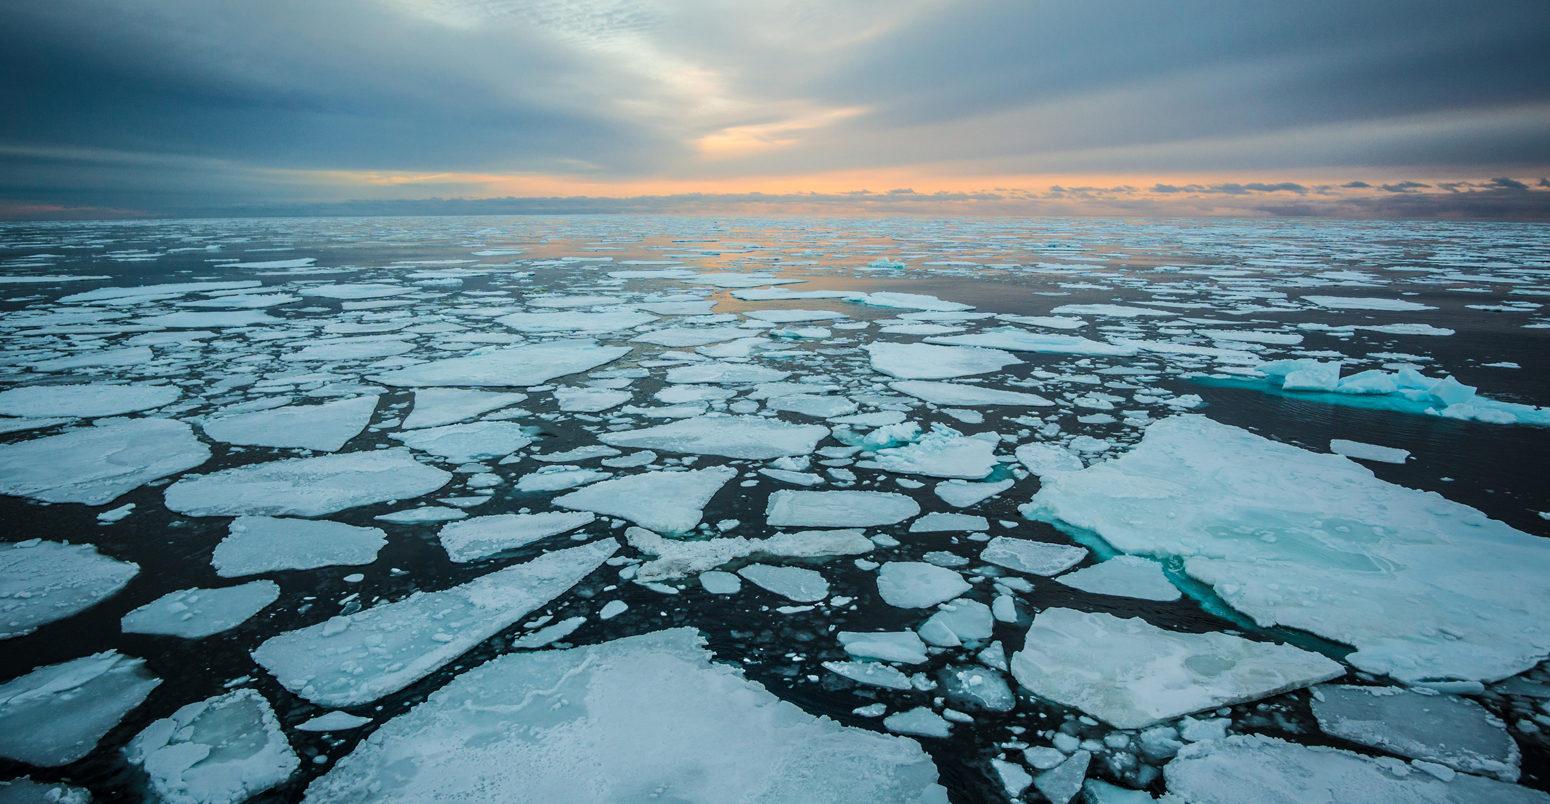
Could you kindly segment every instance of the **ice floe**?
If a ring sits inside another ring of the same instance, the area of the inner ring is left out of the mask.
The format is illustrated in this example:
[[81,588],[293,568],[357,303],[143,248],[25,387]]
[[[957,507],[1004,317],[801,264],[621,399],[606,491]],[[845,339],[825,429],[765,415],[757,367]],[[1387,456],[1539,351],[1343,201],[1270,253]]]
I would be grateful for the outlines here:
[[181,707],[166,718],[154,721],[129,742],[125,750],[126,759],[145,773],[155,799],[173,804],[208,804],[244,801],[285,781],[300,767],[300,760],[288,742],[268,701],[254,689],[240,689]]
[[814,491],[778,490],[769,495],[765,517],[771,526],[826,527],[843,528],[893,524],[920,514],[919,504],[905,495],[891,492],[851,491]]
[[0,685],[0,757],[42,766],[61,766],[76,761],[93,751],[99,740],[155,689],[161,682],[145,670],[143,661],[112,650],[39,668]]
[[46,624],[72,616],[116,594],[139,572],[136,565],[103,555],[93,546],[32,539],[0,545],[0,640],[26,635]]
[[945,379],[991,373],[1021,361],[1010,353],[996,349],[969,347],[898,343],[872,343],[865,346],[874,369],[885,374],[902,379]]
[[252,464],[207,474],[185,476],[165,489],[165,503],[170,510],[192,516],[230,516],[253,515],[290,516],[321,516],[349,508],[422,496],[444,486],[452,477],[450,473],[418,462],[405,449],[389,449],[364,452],[353,452]]
[[21,386],[0,392],[0,415],[22,417],[109,417],[161,407],[180,399],[182,392],[177,387],[169,385],[119,384],[93,383],[87,384],[40,385]]
[[521,387],[539,385],[560,377],[583,372],[614,361],[630,351],[629,347],[602,346],[591,340],[558,340],[493,350],[466,356],[440,359],[376,375],[373,379],[391,386],[426,387],[448,386]]
[[598,482],[554,499],[553,504],[560,507],[623,518],[650,530],[661,532],[679,532],[691,530],[700,522],[705,504],[738,473],[729,467],[714,467],[700,470],[647,472]]
[[598,439],[614,447],[641,448],[680,453],[703,454],[746,459],[765,459],[811,453],[819,441],[828,436],[829,428],[818,425],[798,425],[755,416],[707,416],[682,419],[650,428],[604,433]]
[[591,523],[596,517],[590,512],[543,512],[523,514],[498,514],[476,517],[444,525],[438,533],[438,539],[452,561],[461,563],[475,561],[509,550],[516,549],[560,533],[564,533]]
[[225,631],[241,624],[278,599],[281,590],[275,582],[262,580],[226,587],[185,589],[171,592],[124,615],[121,626],[126,633],[167,635],[196,639]]
[[0,494],[28,497],[45,502],[102,505],[153,480],[174,475],[203,464],[212,454],[187,424],[167,418],[101,419],[92,426],[70,430],[59,434],[0,446]]
[[302,570],[341,565],[358,565],[371,563],[386,543],[385,533],[379,528],[358,526],[332,521],[264,516],[238,516],[229,524],[229,533],[215,548],[211,562],[219,576],[236,577],[285,570]]
[[378,397],[372,395],[337,400],[316,405],[288,405],[259,411],[215,416],[203,421],[201,426],[208,437],[227,443],[284,448],[301,448],[327,452],[336,451],[365,428],[377,406]]

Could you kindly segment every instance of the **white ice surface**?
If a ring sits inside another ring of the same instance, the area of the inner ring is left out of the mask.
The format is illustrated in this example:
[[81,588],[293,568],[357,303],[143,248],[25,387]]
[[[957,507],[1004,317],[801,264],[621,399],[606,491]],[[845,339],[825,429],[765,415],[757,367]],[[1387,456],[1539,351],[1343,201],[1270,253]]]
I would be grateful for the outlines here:
[[1463,772],[1497,777],[1505,781],[1518,781],[1520,754],[1518,746],[1501,721],[1472,699],[1395,687],[1325,685],[1315,688],[1310,705],[1322,732],[1400,756],[1439,763]]
[[891,492],[856,491],[816,491],[778,490],[768,496],[766,511],[767,523],[772,526],[825,527],[861,527],[893,524],[917,515],[920,511],[918,503],[904,495]]
[[0,446],[0,494],[28,497],[47,502],[103,505],[148,482],[182,472],[206,462],[211,453],[187,424],[174,420],[153,418],[101,419],[93,426],[74,429],[63,433]]
[[380,528],[356,526],[333,521],[263,516],[238,516],[230,523],[228,535],[215,547],[211,563],[221,577],[235,577],[284,570],[303,570],[329,566],[370,564],[387,541],[385,534]]
[[498,420],[494,421],[479,421],[416,429],[390,434],[391,438],[414,450],[430,454],[452,463],[466,463],[488,458],[503,457],[529,445],[533,439],[515,422]]
[[269,703],[254,689],[241,689],[183,706],[167,717],[153,722],[131,740],[125,750],[126,759],[146,772],[155,799],[170,804],[237,804],[286,781],[300,766],[300,761],[288,742]]
[[690,530],[700,523],[704,507],[717,492],[738,473],[730,467],[713,467],[699,470],[681,471],[656,471],[605,480],[556,498],[551,502],[559,507],[624,518],[650,530],[661,532],[678,532]]
[[1007,366],[1021,362],[1017,357],[1005,351],[984,348],[883,342],[866,344],[873,370],[901,379],[945,379],[996,372]]
[[679,539],[667,538],[645,528],[631,527],[626,532],[626,539],[632,547],[653,558],[640,566],[635,579],[644,582],[671,580],[698,573],[703,580],[708,570],[745,558],[799,558],[810,559],[842,555],[857,555],[870,552],[875,545],[858,530],[818,530],[778,533],[767,538],[723,537],[707,539]]
[[195,639],[226,631],[240,624],[278,599],[280,587],[272,581],[260,580],[227,587],[211,588],[191,588],[171,592],[126,614],[122,619],[122,630],[127,633],[167,635]]
[[82,758],[94,748],[99,740],[147,697],[160,681],[145,670],[143,660],[108,651],[36,669],[0,685],[0,757],[42,766],[61,766]]
[[226,443],[284,448],[301,448],[329,452],[336,451],[365,428],[377,406],[378,396],[370,395],[331,401],[316,405],[289,405],[253,412],[214,416],[202,422],[202,428],[209,437]]
[[402,429],[420,429],[451,424],[475,417],[487,412],[514,405],[527,399],[527,395],[519,392],[506,392],[453,388],[424,388],[415,391],[413,408],[401,425]]
[[1051,400],[1035,394],[997,389],[979,385],[919,380],[906,380],[889,383],[893,389],[933,404],[960,407],[985,406],[1014,406],[1045,407],[1055,405]]
[[307,789],[307,802],[354,800],[417,802],[463,799],[598,802],[658,800],[692,802],[755,801],[861,801],[946,802],[933,763],[914,741],[848,727],[809,714],[744,678],[734,665],[713,662],[700,637],[691,629],[672,629],[569,650],[507,654],[462,674],[415,708],[383,725]]
[[403,599],[381,604],[272,637],[252,652],[255,660],[291,691],[320,705],[346,707],[370,701],[410,685],[574,586],[615,553],[620,545],[610,537],[576,547],[549,552],[527,562],[507,567],[446,590],[414,593]]
[[1003,536],[997,536],[992,539],[981,552],[980,558],[991,563],[1020,572],[1044,576],[1056,575],[1085,559],[1088,551],[1082,547]]
[[588,512],[542,512],[523,514],[498,514],[476,517],[443,525],[438,534],[438,539],[452,561],[461,563],[479,560],[504,551],[519,548],[546,538],[584,526],[594,521],[595,516]]
[[601,346],[590,340],[558,340],[499,349],[466,356],[441,359],[376,375],[373,379],[389,385],[419,387],[459,386],[521,387],[539,385],[559,377],[586,371],[613,361],[630,351],[629,347]]
[[183,393],[175,386],[163,385],[91,383],[87,384],[31,385],[12,388],[0,392],[0,415],[22,417],[85,417],[89,418],[113,416],[161,407],[179,399]]
[[1181,599],[1182,593],[1168,580],[1158,562],[1136,556],[1120,555],[1100,563],[1058,576],[1054,580],[1065,585],[1091,593],[1156,601],[1171,601]]
[[650,449],[667,452],[714,455],[747,459],[762,459],[809,454],[830,431],[822,425],[799,425],[756,416],[714,416],[706,415],[683,419],[643,429],[609,432],[599,436],[600,442],[617,447]]
[[0,640],[26,635],[47,624],[76,614],[116,594],[139,572],[137,565],[101,555],[94,546],[31,539],[23,541],[0,544]]
[[320,516],[353,507],[418,497],[442,487],[452,478],[448,472],[419,463],[405,449],[386,449],[302,458],[247,465],[208,474],[186,476],[166,489],[165,499],[168,509],[191,516],[289,515],[298,516]]
[[971,588],[959,573],[949,569],[926,563],[909,561],[901,562],[885,562],[877,573],[877,586],[879,594],[887,604],[901,608],[928,608],[960,596]]

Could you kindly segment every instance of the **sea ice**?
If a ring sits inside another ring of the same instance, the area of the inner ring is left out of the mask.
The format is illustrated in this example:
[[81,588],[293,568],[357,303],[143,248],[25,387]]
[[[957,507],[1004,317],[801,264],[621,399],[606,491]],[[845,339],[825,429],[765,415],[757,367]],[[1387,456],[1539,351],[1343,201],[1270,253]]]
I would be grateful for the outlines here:
[[973,482],[961,480],[950,480],[937,484],[934,490],[935,494],[953,507],[969,507],[1010,488],[1015,481],[1009,480],[982,482]]
[[1022,512],[1031,518],[1059,522],[1095,533],[1118,550],[1160,557],[1181,556],[1185,572],[1211,587],[1225,603],[1263,625],[1296,627],[1357,648],[1346,659],[1360,669],[1405,680],[1443,679],[1498,680],[1534,666],[1550,652],[1550,545],[1442,496],[1382,482],[1366,468],[1339,456],[1310,452],[1196,415],[1181,415],[1154,423],[1131,452],[1081,471],[1052,475]]
[[1520,750],[1501,722],[1474,700],[1395,687],[1345,686],[1331,685],[1316,687],[1310,706],[1322,732],[1408,758],[1439,763],[1463,772],[1494,776],[1505,781],[1518,781]]
[[476,517],[447,524],[438,532],[438,539],[452,561],[462,563],[480,560],[504,551],[519,548],[546,538],[590,524],[596,517],[590,512],[542,512],[525,514],[499,514]]
[[1135,354],[1138,350],[1134,346],[1121,345],[1070,335],[1035,333],[1011,327],[1000,327],[973,334],[934,336],[926,338],[927,343],[961,346],[982,347],[1011,351],[1094,356],[1126,356]]
[[1044,576],[1055,575],[1077,564],[1087,556],[1088,551],[1083,547],[1001,536],[997,536],[990,541],[980,554],[982,560],[1020,572]]
[[586,388],[564,387],[554,389],[553,395],[560,410],[570,412],[596,413],[607,410],[629,401],[633,396],[632,392],[625,390],[612,390],[604,388]]
[[235,577],[285,570],[301,570],[340,565],[370,564],[387,541],[381,528],[356,526],[338,522],[264,516],[238,516],[230,523],[229,533],[215,548],[211,562],[220,577]]
[[517,404],[527,399],[527,394],[515,392],[503,392],[450,388],[426,388],[414,391],[414,406],[400,427],[405,430],[435,427],[455,423],[478,416],[484,413]]
[[652,449],[669,452],[713,455],[746,459],[761,459],[810,454],[820,440],[829,436],[829,428],[819,425],[799,425],[756,416],[718,416],[708,415],[684,419],[644,429],[609,432],[598,436],[601,442],[615,447]]
[[280,592],[279,586],[272,581],[260,580],[228,587],[183,589],[169,593],[124,615],[121,629],[127,633],[167,635],[196,639],[223,632],[239,625],[276,600]]
[[125,750],[126,759],[146,772],[155,799],[172,804],[211,804],[244,801],[285,781],[300,767],[300,761],[289,744],[268,701],[257,691],[244,688],[181,707],[168,717],[153,722],[131,740]]
[[865,348],[869,355],[874,370],[901,379],[943,379],[990,373],[1021,361],[1013,355],[1002,350],[968,347],[879,342],[868,344]]
[[1425,304],[1397,299],[1370,297],[1353,297],[1318,295],[1309,295],[1301,297],[1323,308],[1343,310],[1414,311],[1432,310],[1437,308]]
[[738,473],[730,467],[713,467],[699,470],[681,471],[656,471],[605,480],[553,499],[553,504],[559,507],[624,518],[652,531],[663,532],[679,532],[691,530],[700,522],[705,504]]
[[1331,439],[1329,446],[1331,452],[1350,458],[1376,462],[1395,464],[1403,464],[1408,459],[1410,454],[1407,450],[1342,439]]
[[939,424],[932,426],[932,430],[913,443],[879,449],[857,463],[857,467],[889,471],[894,473],[977,480],[987,476],[998,466],[994,453],[996,443],[966,436],[951,428]]
[[878,592],[887,604],[900,608],[927,608],[958,597],[971,588],[958,572],[923,562],[887,562],[882,565],[877,576]]
[[168,418],[100,419],[94,425],[17,443],[0,445],[0,494],[28,497],[46,502],[103,505],[146,483],[196,467],[210,458],[210,450],[197,439],[189,425]]
[[1120,555],[1100,563],[1054,578],[1059,583],[1091,593],[1156,601],[1172,601],[1180,599],[1182,593],[1169,581],[1157,562],[1136,556]]
[[854,657],[909,664],[920,664],[927,660],[926,646],[913,631],[886,632],[862,632],[840,631],[836,636],[846,652]]
[[75,761],[92,752],[99,740],[147,697],[160,681],[145,670],[143,660],[108,651],[36,669],[0,685],[0,757],[41,766],[61,766]]
[[451,478],[451,473],[419,463],[404,448],[353,452],[252,464],[207,474],[186,476],[165,489],[165,503],[170,510],[190,516],[286,515],[321,516],[349,508],[422,496],[444,486]]
[[1055,405],[1052,401],[1044,397],[1033,394],[989,388],[982,386],[958,383],[912,380],[889,383],[891,388],[933,404],[960,407],[983,406],[1018,406],[1045,407]]
[[101,555],[94,546],[32,539],[0,545],[0,640],[29,634],[46,624],[72,616],[116,594],[138,573],[137,565]]
[[557,340],[493,350],[461,357],[440,359],[376,375],[374,380],[388,385],[416,387],[465,386],[522,387],[543,384],[558,377],[584,372],[613,361],[630,351],[629,347],[601,346],[590,340]]
[[316,405],[289,405],[258,411],[221,416],[217,415],[205,420],[201,426],[209,437],[226,443],[283,448],[300,448],[329,452],[336,451],[365,428],[377,406],[377,396],[369,395],[338,400]]
[[410,802],[462,799],[604,802],[656,799],[680,801],[789,801],[798,800],[946,802],[933,762],[914,741],[844,726],[812,715],[743,678],[735,665],[713,662],[695,631],[679,628],[566,650],[507,654],[462,674],[416,707],[383,725],[307,789],[307,802],[367,799]]
[[799,603],[817,602],[828,596],[829,586],[823,575],[811,569],[763,564],[751,564],[739,570],[737,574],[760,587]]
[[392,438],[415,450],[433,455],[452,463],[462,464],[489,458],[503,457],[529,445],[533,439],[515,422],[497,420],[472,422],[417,429],[389,434]]
[[1012,656],[1011,672],[1021,685],[1036,695],[1078,709],[1121,729],[1137,729],[1197,711],[1263,698],[1344,675],[1342,665],[1321,655],[1277,643],[1257,642],[1219,632],[1187,633],[1161,629],[1138,618],[1122,619],[1109,614],[1050,608],[1037,614],[1026,636],[1025,649]]
[[657,320],[657,316],[647,313],[628,310],[613,310],[593,312],[561,311],[541,312],[519,312],[497,318],[495,322],[521,332],[541,333],[554,332],[594,332],[601,333],[629,329]]
[[671,580],[700,572],[702,580],[707,571],[731,562],[750,557],[777,557],[810,559],[841,555],[857,555],[869,552],[876,546],[859,529],[802,531],[778,534],[765,538],[723,537],[707,539],[679,539],[665,538],[650,530],[632,527],[626,531],[626,539],[632,547],[655,558],[639,566],[635,579],[644,582]]
[[0,415],[23,417],[75,417],[92,418],[113,416],[161,407],[180,399],[181,391],[176,386],[164,385],[90,383],[86,384],[36,385],[17,387],[0,392]]
[[769,495],[765,516],[770,526],[842,527],[860,527],[894,524],[919,514],[919,504],[905,495],[891,492],[856,491],[818,491],[778,490]]
[[377,605],[272,637],[253,651],[253,658],[289,690],[322,706],[346,707],[368,702],[412,684],[576,585],[618,550],[618,541],[606,538],[585,545],[549,552],[529,561],[492,572],[458,586],[435,592],[416,592],[403,599]]
[[1168,791],[1191,804],[1239,804],[1249,800],[1269,804],[1389,804],[1396,801],[1411,804],[1546,804],[1550,797],[1541,791],[1461,773],[1446,781],[1392,758],[1375,758],[1325,746],[1305,746],[1262,735],[1235,735],[1222,740],[1186,745],[1164,769]]

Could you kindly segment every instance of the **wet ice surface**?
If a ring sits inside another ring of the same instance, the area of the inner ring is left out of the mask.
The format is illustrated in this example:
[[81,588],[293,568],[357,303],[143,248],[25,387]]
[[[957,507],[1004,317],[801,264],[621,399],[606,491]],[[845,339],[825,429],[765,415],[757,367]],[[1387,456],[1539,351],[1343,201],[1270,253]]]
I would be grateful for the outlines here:
[[1546,355],[1550,233],[1535,226],[1123,221],[771,221],[619,217],[187,222],[5,226],[0,242],[0,515],[10,527],[0,558],[0,777],[114,798],[349,800],[475,790],[498,801],[553,783],[575,798],[773,799],[1024,800],[1543,800],[1550,710],[1550,577]]

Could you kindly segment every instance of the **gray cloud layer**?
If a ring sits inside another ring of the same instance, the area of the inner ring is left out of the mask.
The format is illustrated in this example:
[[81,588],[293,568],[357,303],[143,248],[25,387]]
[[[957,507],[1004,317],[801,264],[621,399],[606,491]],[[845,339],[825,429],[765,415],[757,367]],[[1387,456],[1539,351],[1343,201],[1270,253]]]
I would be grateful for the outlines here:
[[[1428,0],[1304,0],[1296,2],[1065,0],[1059,2],[898,0],[645,3],[632,0],[227,0],[25,0],[0,11],[0,198],[11,203],[166,211],[323,203],[364,194],[318,177],[313,171],[528,173],[604,180],[714,178],[937,166],[967,175],[1233,173],[1537,176],[1550,160],[1550,2],[1504,0],[1468,5]],[[729,132],[755,145],[708,156],[695,143]],[[1200,195],[1203,186],[1152,187],[1157,194]],[[1435,187],[1412,187],[1435,202],[1454,194]]]

